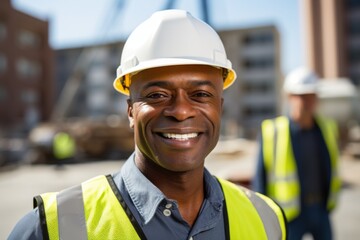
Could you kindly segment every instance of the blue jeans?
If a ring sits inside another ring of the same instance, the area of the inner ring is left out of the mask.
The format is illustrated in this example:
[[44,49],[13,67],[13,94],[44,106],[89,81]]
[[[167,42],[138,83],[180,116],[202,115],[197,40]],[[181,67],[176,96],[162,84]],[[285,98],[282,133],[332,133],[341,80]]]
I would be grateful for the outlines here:
[[310,233],[313,237],[314,240],[332,240],[332,234],[331,225],[328,212],[326,208],[323,204],[316,204],[308,206],[303,206],[300,214],[297,218],[292,221],[288,223],[288,233],[289,231],[288,240],[301,240],[306,233]]

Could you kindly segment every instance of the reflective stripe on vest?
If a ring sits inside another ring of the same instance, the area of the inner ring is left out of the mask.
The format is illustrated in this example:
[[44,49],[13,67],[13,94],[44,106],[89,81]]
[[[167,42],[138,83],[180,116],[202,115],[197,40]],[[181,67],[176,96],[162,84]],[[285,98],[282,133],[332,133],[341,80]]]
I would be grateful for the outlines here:
[[[297,168],[292,148],[290,136],[290,129],[288,117],[281,116],[273,120],[265,120],[262,124],[263,150],[263,158],[268,180],[267,191],[268,195],[278,203],[283,209],[288,220],[292,220],[297,217],[300,211],[300,188]],[[334,207],[340,186],[340,180],[337,171],[337,160],[338,156],[336,138],[336,126],[333,122],[320,118],[316,118],[317,123],[325,140],[326,145],[330,155],[332,174],[330,190],[330,195],[328,201],[328,208],[330,209]]]
[[280,239],[284,240],[286,238],[285,221],[280,208],[271,200],[265,196],[253,192],[245,188],[241,188],[230,182],[218,178],[219,182],[220,182],[224,193],[228,218],[229,223],[230,239]]
[[[121,239],[147,239],[143,233],[128,209],[124,204],[121,196],[117,196],[118,192],[111,176],[99,176],[72,188],[56,193],[43,194],[35,198],[39,208],[43,225],[48,232],[44,234],[45,240],[48,234],[50,240],[57,239],[115,239],[121,236]],[[224,180],[219,179],[225,196],[226,206],[229,224],[230,239],[285,239],[286,232],[285,227],[285,222],[280,208],[271,200],[261,195],[256,194],[248,190],[242,189],[231,183]]]

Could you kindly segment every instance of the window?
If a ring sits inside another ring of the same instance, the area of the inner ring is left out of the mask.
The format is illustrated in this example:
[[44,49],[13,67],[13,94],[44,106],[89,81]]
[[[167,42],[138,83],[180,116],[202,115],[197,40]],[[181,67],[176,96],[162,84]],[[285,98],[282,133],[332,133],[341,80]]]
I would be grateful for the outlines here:
[[246,116],[252,117],[255,116],[270,116],[274,114],[275,112],[275,107],[271,106],[259,106],[255,107],[245,107],[243,110],[243,114]]
[[244,91],[247,92],[256,92],[262,94],[269,92],[273,89],[271,80],[267,82],[257,83],[252,83],[250,82],[243,85]]
[[7,95],[6,89],[4,87],[0,85],[0,102],[4,101],[6,99]]
[[25,47],[29,47],[36,48],[40,47],[41,41],[40,36],[30,31],[26,30],[21,30],[18,35],[18,39],[17,39],[19,46]]
[[34,61],[31,61],[27,59],[23,58],[20,58],[16,63],[16,68],[18,75],[24,78],[33,77],[37,77],[39,76],[41,71],[41,67],[39,63]]
[[7,60],[6,56],[2,53],[0,53],[0,74],[4,73],[6,71],[7,67]]
[[6,27],[4,22],[0,21],[0,41],[4,40],[6,38],[7,32]]
[[29,104],[34,104],[34,103],[38,102],[38,93],[36,91],[32,90],[25,90],[21,92],[21,100],[26,103]]
[[246,45],[259,45],[273,43],[274,39],[273,33],[271,32],[259,32],[257,33],[253,33],[249,34],[244,37],[243,42]]
[[262,57],[264,58],[254,59],[246,59],[243,63],[243,67],[247,69],[253,69],[251,70],[260,69],[273,68],[274,66],[274,61],[273,57]]

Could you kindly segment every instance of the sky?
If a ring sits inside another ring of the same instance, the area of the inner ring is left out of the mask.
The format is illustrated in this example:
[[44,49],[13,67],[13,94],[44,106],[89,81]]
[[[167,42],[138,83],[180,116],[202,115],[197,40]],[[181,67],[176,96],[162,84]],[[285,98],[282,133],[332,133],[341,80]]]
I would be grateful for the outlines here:
[[[50,29],[50,44],[55,49],[74,47],[95,43],[116,41],[125,39],[135,27],[157,10],[164,8],[167,0],[51,0],[12,0],[13,6],[17,9],[41,19],[49,21]],[[209,16],[212,25],[216,30],[244,28],[271,24],[277,27],[280,34],[282,70],[284,74],[304,63],[303,51],[304,47],[303,29],[300,0],[208,0]],[[187,10],[196,17],[202,18],[199,0],[174,0],[173,8],[183,9]]]

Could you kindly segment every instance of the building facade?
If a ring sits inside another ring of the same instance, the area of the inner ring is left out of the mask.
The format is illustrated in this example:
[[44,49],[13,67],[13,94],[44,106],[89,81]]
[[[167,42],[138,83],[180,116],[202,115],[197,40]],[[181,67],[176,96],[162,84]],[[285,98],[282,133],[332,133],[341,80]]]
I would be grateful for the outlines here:
[[224,43],[229,59],[232,61],[233,67],[237,73],[237,79],[232,87],[224,92],[225,96],[223,119],[223,135],[231,137],[242,137],[254,139],[258,133],[261,121],[267,118],[272,118],[278,115],[281,110],[280,102],[281,96],[282,75],[280,69],[280,45],[279,34],[277,30],[274,26],[263,26],[251,28],[223,31],[218,32]]
[[0,3],[0,130],[0,134],[20,133],[25,133],[40,121],[47,120],[50,116],[51,110],[53,106],[53,52],[48,43],[48,33],[49,25],[47,21],[43,21],[16,10],[12,6],[10,0],[2,0]]

